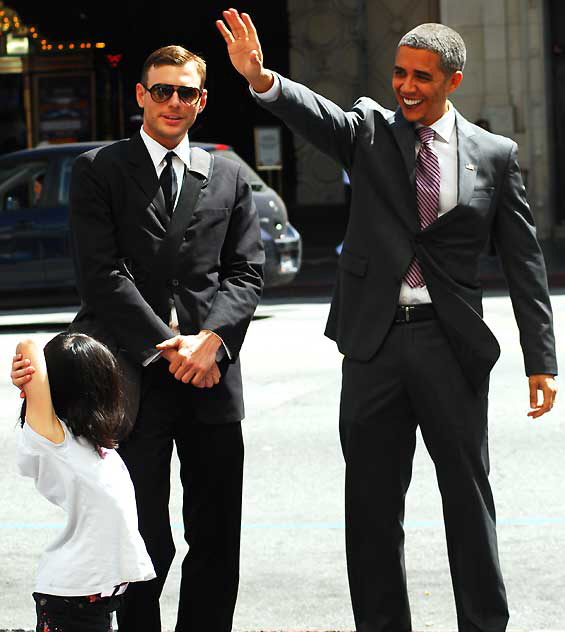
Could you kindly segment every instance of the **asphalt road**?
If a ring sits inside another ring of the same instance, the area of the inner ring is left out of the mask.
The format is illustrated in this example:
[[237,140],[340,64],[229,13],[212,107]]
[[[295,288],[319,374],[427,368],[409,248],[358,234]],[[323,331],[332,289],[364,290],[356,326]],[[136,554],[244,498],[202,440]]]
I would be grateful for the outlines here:
[[[264,303],[251,327],[242,355],[248,416],[244,424],[246,447],[241,582],[233,630],[354,630],[346,581],[342,498],[343,466],[337,431],[341,358],[334,345],[321,334],[329,306],[326,299]],[[510,631],[565,631],[565,422],[561,400],[550,415],[534,423],[526,417],[528,394],[516,329],[507,296],[489,296],[485,302],[487,321],[501,342],[502,356],[491,378],[490,419],[491,478],[498,510],[500,555],[511,609]],[[20,330],[5,326],[18,320],[13,314],[7,319],[0,314],[0,471],[0,628],[31,630],[35,624],[31,594],[37,558],[65,517],[37,494],[30,482],[17,476],[14,460],[15,426],[19,401],[8,380],[9,364],[17,339],[26,331],[45,341],[61,328],[69,313],[21,314],[21,323],[37,322]],[[456,631],[440,504],[433,468],[420,440],[406,512],[406,557],[414,630]],[[178,552],[162,598],[163,630],[174,630],[179,571],[183,550],[177,464],[174,465],[171,510]],[[564,364],[565,294],[553,297],[560,356]]]

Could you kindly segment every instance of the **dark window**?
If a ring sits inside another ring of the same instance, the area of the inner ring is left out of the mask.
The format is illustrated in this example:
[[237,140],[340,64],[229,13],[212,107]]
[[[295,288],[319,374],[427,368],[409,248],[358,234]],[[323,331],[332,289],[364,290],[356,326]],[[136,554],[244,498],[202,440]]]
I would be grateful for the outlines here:
[[65,158],[61,165],[60,178],[57,194],[58,203],[63,206],[69,205],[69,197],[71,174],[73,165],[76,158],[75,156],[70,156]]
[[44,186],[47,164],[42,162],[33,162],[29,163],[13,163],[0,167],[0,211],[13,211],[41,206],[45,202]]

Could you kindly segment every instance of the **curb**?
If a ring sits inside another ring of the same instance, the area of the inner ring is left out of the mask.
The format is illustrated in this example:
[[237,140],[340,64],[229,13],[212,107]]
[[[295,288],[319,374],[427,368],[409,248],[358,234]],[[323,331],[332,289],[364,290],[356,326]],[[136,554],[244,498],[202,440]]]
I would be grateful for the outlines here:
[[[356,632],[353,630],[301,630],[295,629],[275,630],[260,629],[256,630],[238,630],[233,632]],[[532,629],[528,630],[522,629],[523,630],[514,629],[507,632],[565,632],[565,629],[557,630],[550,630]],[[0,629],[0,632],[34,632],[31,630],[26,630],[18,628],[19,629]],[[429,628],[424,631],[422,630],[419,631],[415,630],[412,632],[454,632],[456,631],[438,630],[433,630]],[[119,632],[118,628],[114,628],[115,632]]]

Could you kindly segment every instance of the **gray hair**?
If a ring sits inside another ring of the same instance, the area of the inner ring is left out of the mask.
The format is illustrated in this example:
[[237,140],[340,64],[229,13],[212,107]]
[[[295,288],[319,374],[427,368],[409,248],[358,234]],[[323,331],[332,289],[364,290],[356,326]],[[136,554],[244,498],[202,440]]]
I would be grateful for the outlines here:
[[457,71],[462,71],[464,67],[466,59],[466,50],[464,42],[460,35],[452,29],[442,24],[436,23],[425,23],[416,27],[404,35],[399,42],[398,47],[403,46],[419,49],[429,50],[438,54],[440,58],[439,66],[444,73],[450,75]]

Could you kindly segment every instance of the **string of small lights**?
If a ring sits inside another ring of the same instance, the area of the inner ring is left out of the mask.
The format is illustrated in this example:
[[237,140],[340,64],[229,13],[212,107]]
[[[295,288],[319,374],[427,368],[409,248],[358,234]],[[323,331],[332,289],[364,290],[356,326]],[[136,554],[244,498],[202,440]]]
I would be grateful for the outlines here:
[[4,1],[0,1],[0,50],[5,48],[3,40],[9,35],[16,37],[27,37],[30,41],[30,51],[54,53],[90,49],[102,49],[106,47],[105,42],[75,41],[53,41],[46,38],[42,38],[39,33],[37,27],[23,24],[17,12],[13,9],[4,5]]

